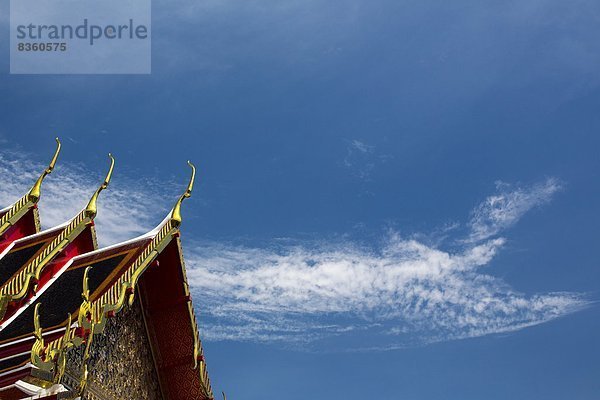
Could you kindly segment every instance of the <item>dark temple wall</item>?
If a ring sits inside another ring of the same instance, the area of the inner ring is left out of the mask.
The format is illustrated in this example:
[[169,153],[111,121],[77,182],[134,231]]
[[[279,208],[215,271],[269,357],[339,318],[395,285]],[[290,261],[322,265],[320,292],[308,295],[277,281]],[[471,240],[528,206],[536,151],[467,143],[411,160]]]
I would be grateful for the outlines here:
[[[127,306],[115,317],[109,320],[103,333],[94,336],[91,349],[91,358],[88,365],[89,375],[87,389],[82,400],[163,400],[160,390],[140,305],[137,298],[132,307]],[[68,351],[67,373],[63,382],[67,385],[77,387],[81,371],[82,359],[84,348],[82,347]]]

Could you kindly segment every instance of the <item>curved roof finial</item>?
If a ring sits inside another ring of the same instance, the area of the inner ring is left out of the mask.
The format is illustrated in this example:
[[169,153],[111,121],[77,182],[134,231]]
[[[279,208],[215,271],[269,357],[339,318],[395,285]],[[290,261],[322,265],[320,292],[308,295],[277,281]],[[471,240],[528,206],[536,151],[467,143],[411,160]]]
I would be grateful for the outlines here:
[[61,148],[61,143],[58,137],[55,139],[57,143],[57,147],[55,151],[54,155],[48,167],[42,174],[35,183],[28,194],[29,200],[35,203],[39,200],[41,191],[41,186],[44,178],[52,172],[54,168],[60,152]]
[[89,282],[88,278],[90,269],[93,267],[89,266],[84,270],[83,284],[83,288],[82,297],[85,301],[89,301],[89,297],[90,293],[89,288]]
[[40,322],[39,313],[39,309],[41,305],[41,303],[37,303],[35,306],[34,311],[34,335],[37,339],[42,341],[43,342],[42,330]]
[[181,213],[181,204],[185,199],[190,197],[192,192],[195,179],[196,169],[194,165],[188,160],[187,164],[191,167],[192,171],[189,183],[186,190],[180,197],[173,208],[171,215],[171,220],[177,225],[181,224],[182,220]]
[[110,162],[110,166],[108,172],[104,181],[100,187],[96,191],[93,195],[88,204],[85,210],[86,214],[89,218],[94,218],[97,213],[97,199],[101,191],[107,188],[109,183],[111,179],[115,161],[114,157],[109,153]]

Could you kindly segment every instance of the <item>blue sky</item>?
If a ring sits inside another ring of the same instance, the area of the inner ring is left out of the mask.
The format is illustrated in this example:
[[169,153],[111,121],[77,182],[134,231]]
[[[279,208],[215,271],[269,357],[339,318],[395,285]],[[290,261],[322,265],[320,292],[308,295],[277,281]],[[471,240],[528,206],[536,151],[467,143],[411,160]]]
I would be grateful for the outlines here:
[[64,145],[59,167],[47,180],[41,207],[44,224],[60,223],[81,208],[106,168],[109,150],[117,159],[113,184],[99,204],[98,231],[103,244],[130,238],[157,225],[187,180],[186,159],[196,161],[199,171],[195,194],[185,205],[184,248],[214,387],[232,399],[594,399],[600,391],[600,334],[598,246],[600,221],[599,202],[600,4],[592,1],[445,2],[425,1],[185,1],[153,1],[153,62],[150,76],[81,76],[9,75],[7,5],[0,5],[3,55],[0,61],[0,170],[4,176],[0,192],[0,206],[8,205],[29,186],[32,174],[53,152],[53,136],[60,135]]

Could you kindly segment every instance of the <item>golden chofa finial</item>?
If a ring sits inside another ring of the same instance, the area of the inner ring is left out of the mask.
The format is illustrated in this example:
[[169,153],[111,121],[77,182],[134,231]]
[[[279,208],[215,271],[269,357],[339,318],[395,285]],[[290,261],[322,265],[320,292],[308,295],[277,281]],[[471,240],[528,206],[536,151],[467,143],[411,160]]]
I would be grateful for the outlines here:
[[188,165],[191,167],[192,171],[190,179],[188,186],[186,190],[180,197],[176,203],[172,211],[171,216],[171,220],[177,225],[181,224],[182,220],[181,215],[181,205],[184,199],[189,198],[193,189],[194,182],[195,178],[196,170],[195,166],[188,160]]
[[103,183],[102,184],[93,195],[88,204],[85,211],[87,217],[92,218],[96,217],[97,211],[97,199],[101,191],[107,188],[112,176],[115,161],[113,156],[109,152],[110,164],[109,170]]
[[89,266],[84,270],[83,284],[83,288],[82,297],[85,301],[89,301],[89,297],[90,293],[89,288],[89,278],[88,280],[89,272],[91,268],[93,267]]
[[42,330],[39,318],[39,309],[41,305],[41,303],[39,303],[35,305],[34,312],[34,336],[39,340],[43,341]]
[[31,202],[36,203],[39,201],[41,190],[41,186],[44,178],[52,172],[54,168],[60,152],[61,148],[61,143],[58,137],[55,138],[57,145],[54,155],[48,167],[42,174],[38,179],[28,194],[28,198]]

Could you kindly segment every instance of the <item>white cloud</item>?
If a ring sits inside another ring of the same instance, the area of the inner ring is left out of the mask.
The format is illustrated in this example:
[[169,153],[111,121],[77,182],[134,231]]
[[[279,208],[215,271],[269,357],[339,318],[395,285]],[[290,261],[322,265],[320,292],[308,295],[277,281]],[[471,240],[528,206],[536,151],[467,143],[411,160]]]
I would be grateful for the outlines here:
[[548,202],[555,193],[561,189],[560,183],[555,178],[549,178],[545,182],[539,183],[530,187],[517,187],[501,182],[496,183],[498,193],[488,197],[473,210],[469,224],[471,232],[467,240],[473,242],[485,240],[512,226],[528,211],[535,207],[539,206]]
[[[579,295],[570,293],[552,293],[529,296],[514,291],[500,279],[482,272],[503,245],[504,239],[496,239],[452,253],[428,246],[417,241],[391,234],[379,250],[364,249],[350,243],[297,245],[263,249],[234,246],[208,242],[195,245],[187,254],[188,277],[196,295],[196,302],[201,305],[204,334],[210,340],[244,340],[286,343],[293,346],[317,346],[335,336],[336,342],[326,347],[373,347],[376,342],[378,347],[389,348],[512,331],[551,320],[583,307],[586,303]],[[357,337],[368,338],[367,342],[354,343]]]

